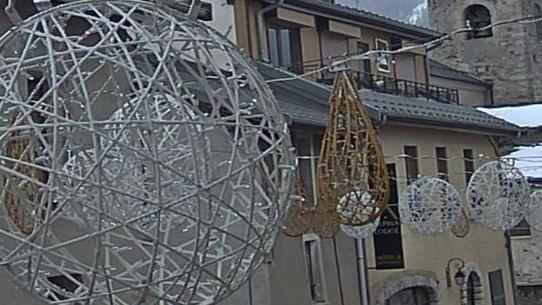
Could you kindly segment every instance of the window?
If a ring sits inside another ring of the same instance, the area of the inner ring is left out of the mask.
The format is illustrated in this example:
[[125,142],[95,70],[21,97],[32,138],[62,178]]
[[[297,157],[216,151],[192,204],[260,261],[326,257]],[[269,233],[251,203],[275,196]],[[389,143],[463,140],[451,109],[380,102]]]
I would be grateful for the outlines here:
[[437,172],[437,176],[442,179],[447,180],[448,180],[448,169],[447,152],[445,147],[436,147],[435,150],[436,160]]
[[[542,21],[539,21],[535,23],[535,27],[536,35],[538,40],[542,40]],[[534,4],[534,16],[538,18],[542,17],[542,9],[540,5],[538,4]]]
[[[390,73],[391,71],[390,62],[390,58],[389,54],[385,53],[377,53],[376,59],[377,65],[377,69],[379,72]],[[384,51],[388,51],[389,49],[389,45],[387,41],[380,39],[375,39],[375,49],[377,50]]]
[[491,24],[491,14],[489,10],[485,6],[481,5],[470,5],[465,11],[465,26],[474,29],[467,33],[467,39],[474,39],[488,37],[494,36],[491,28],[482,30],[479,30]]
[[324,293],[322,282],[322,274],[320,260],[320,254],[317,239],[309,239],[304,241],[304,246],[307,268],[309,280],[309,287],[312,300],[316,302],[325,302]]
[[474,154],[472,149],[464,149],[463,152],[463,157],[465,176],[467,186],[475,170],[474,159]]
[[478,305],[482,304],[483,300],[483,293],[482,289],[483,289],[481,282],[480,276],[475,272],[471,272],[468,276],[465,289],[466,295],[466,305]]
[[503,280],[502,273],[501,269],[496,271],[492,272],[489,273],[490,288],[491,292],[491,297],[492,305],[506,305],[506,301]]
[[270,61],[273,65],[287,68],[293,72],[298,73],[302,73],[301,54],[301,45],[299,29],[275,25],[270,25],[268,29],[268,44]]
[[408,146],[404,146],[404,153],[406,156],[405,161],[405,165],[407,180],[407,184],[409,184],[413,181],[417,179],[419,174],[418,160],[418,156],[417,147],[415,146],[410,146],[406,145]]
[[400,219],[395,217],[400,217],[398,206],[398,193],[396,175],[396,165],[392,163],[386,165],[389,177],[389,200],[388,205],[389,209],[383,212],[377,229],[373,235],[373,243],[374,247],[376,270],[390,269],[400,269],[404,268],[404,255],[402,241],[401,224]]
[[[367,58],[360,61],[359,62],[359,72],[365,73],[366,74],[370,74],[372,73],[371,60]],[[369,50],[369,45],[365,43],[358,43],[358,54],[362,54],[368,52]]]

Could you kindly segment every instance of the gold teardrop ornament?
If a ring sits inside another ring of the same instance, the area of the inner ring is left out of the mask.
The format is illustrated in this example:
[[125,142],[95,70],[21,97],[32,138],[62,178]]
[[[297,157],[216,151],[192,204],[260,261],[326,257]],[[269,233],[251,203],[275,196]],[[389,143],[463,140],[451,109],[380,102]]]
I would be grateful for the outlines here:
[[330,100],[330,115],[329,122],[323,137],[317,172],[319,201],[316,210],[327,215],[330,219],[338,221],[338,225],[361,226],[375,221],[387,207],[389,192],[389,181],[384,156],[378,139],[368,114],[360,98],[357,90],[347,71],[337,72]]
[[470,230],[469,218],[465,210],[462,210],[461,216],[459,218],[457,223],[453,226],[451,230],[454,235],[459,238],[464,238],[469,234]]

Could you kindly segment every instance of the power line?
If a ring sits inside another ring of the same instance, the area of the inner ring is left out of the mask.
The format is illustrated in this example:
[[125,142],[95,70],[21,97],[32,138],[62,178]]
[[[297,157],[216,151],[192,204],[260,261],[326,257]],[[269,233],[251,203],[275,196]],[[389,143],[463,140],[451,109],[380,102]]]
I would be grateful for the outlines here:
[[475,31],[484,31],[505,25],[517,23],[522,24],[528,24],[542,21],[542,17],[538,16],[525,16],[527,17],[522,17],[504,20],[496,22],[480,28],[467,27],[458,29],[435,39],[421,44],[404,47],[396,50],[370,50],[366,52],[352,55],[340,60],[335,61],[330,64],[314,70],[301,74],[290,77],[280,78],[267,80],[266,83],[271,83],[296,80],[299,79],[328,70],[340,67],[351,61],[356,61],[370,59],[372,55],[393,55],[403,53],[422,48],[427,49],[434,49],[440,46],[445,41],[450,39],[459,34]]

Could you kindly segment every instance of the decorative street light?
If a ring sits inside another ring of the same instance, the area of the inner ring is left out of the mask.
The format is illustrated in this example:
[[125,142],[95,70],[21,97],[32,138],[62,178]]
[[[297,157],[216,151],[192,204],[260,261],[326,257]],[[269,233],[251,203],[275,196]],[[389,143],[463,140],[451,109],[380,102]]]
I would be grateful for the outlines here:
[[460,265],[456,267],[457,271],[454,276],[454,280],[457,286],[461,287],[464,284],[465,276],[464,272],[461,270],[465,267],[465,263],[464,260],[460,258],[454,257],[449,260],[445,269],[446,275],[447,287],[451,287],[452,283],[451,282],[451,275],[450,270],[451,264],[456,260],[459,264]]

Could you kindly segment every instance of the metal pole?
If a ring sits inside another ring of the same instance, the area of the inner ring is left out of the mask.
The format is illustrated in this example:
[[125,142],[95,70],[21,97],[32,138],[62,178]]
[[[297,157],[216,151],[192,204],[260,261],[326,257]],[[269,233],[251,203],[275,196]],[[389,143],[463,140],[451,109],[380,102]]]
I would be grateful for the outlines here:
[[367,267],[365,257],[365,248],[364,239],[359,237],[354,240],[356,240],[357,258],[357,262],[359,281],[359,285],[360,297],[361,305],[369,305],[369,299],[368,278]]

